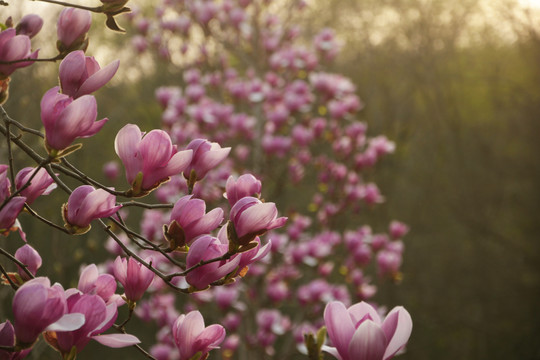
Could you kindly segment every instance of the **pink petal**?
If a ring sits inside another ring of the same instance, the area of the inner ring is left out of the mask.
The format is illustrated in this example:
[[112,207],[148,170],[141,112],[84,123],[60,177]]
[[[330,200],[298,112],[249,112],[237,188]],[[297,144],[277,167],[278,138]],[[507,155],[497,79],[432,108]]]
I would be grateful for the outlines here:
[[166,167],[165,171],[169,176],[179,174],[185,170],[192,161],[193,154],[192,150],[188,149],[188,150],[179,151],[174,154],[169,161]]
[[99,273],[96,264],[91,264],[86,266],[81,273],[77,288],[84,293],[89,293],[95,289],[95,282],[97,281]]
[[412,331],[412,320],[410,314],[403,307],[399,306],[394,308],[387,316],[382,325],[382,328],[385,333],[387,338],[389,341],[387,348],[384,354],[384,360],[391,358],[394,355],[407,344]]
[[93,336],[92,338],[101,344],[113,348],[120,348],[134,345],[140,343],[140,340],[136,337],[132,335],[128,334],[107,334],[103,335]]
[[171,157],[172,153],[172,144],[169,136],[164,130],[153,130],[144,136],[140,143],[139,148],[141,154],[143,158],[143,173],[149,172],[165,166]]
[[357,325],[359,321],[363,319],[367,315],[369,315],[369,318],[377,324],[381,324],[380,316],[374,308],[369,304],[363,301],[362,302],[355,304],[348,308],[348,311],[354,324]]
[[326,345],[323,345],[322,348],[322,350],[330,354],[339,360],[343,360],[343,359],[335,347],[331,347]]
[[81,49],[70,53],[61,61],[59,68],[59,75],[62,91],[62,93],[66,94],[74,98],[78,88],[79,88],[82,79],[86,72],[85,65],[86,62],[84,53]]
[[81,313],[71,313],[63,315],[59,320],[51,324],[44,330],[51,331],[57,331],[61,332],[68,331],[72,331],[76,330],[80,328],[84,325],[86,320],[84,315]]
[[261,230],[266,229],[267,225],[277,216],[277,210],[274,203],[260,203],[262,204],[255,205],[243,211],[239,218],[236,229],[238,237],[241,237],[249,233],[253,232],[257,232]]
[[127,273],[127,264],[126,259],[122,259],[119,255],[115,260],[113,264],[113,272],[115,277],[121,284],[125,284],[126,283]]
[[348,354],[349,343],[350,343],[355,331],[355,329],[346,308],[342,302],[334,301],[327,304],[324,313],[324,319],[327,329],[329,337],[339,353],[344,357]]
[[122,161],[125,168],[127,181],[131,184],[138,172],[142,171],[142,159],[138,154],[138,150],[139,144],[142,138],[142,134],[138,126],[131,124],[126,124],[118,133],[115,139],[115,151]]
[[[177,331],[174,335],[177,346],[182,353],[191,355],[195,353],[193,347],[195,340],[204,329],[205,328],[204,321],[203,317],[199,311],[192,311],[187,314],[177,326]],[[177,321],[181,319],[179,318]]]
[[75,95],[75,98],[86,94],[90,94],[104,86],[114,76],[118,69],[119,65],[119,59],[109,64],[92,75],[82,84]]
[[97,326],[95,331],[91,332],[91,336],[99,334],[107,330],[112,326],[118,315],[117,307],[116,303],[111,303],[106,306],[106,312],[105,317],[102,322],[102,323]]
[[225,330],[222,325],[214,324],[205,328],[197,337],[193,346],[193,347],[196,352],[199,351],[206,352],[218,346],[222,343],[225,337]]
[[357,328],[352,338],[348,348],[348,355],[351,360],[381,360],[385,351],[387,342],[385,335],[379,325],[370,320],[366,320]]

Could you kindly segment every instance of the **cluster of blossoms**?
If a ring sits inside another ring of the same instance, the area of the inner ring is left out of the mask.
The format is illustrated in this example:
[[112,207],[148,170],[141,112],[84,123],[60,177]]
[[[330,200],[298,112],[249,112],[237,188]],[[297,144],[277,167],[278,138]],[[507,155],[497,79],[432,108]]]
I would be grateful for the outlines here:
[[[151,14],[136,10],[129,15],[136,34],[131,41],[137,53],[157,54],[157,59],[178,65],[182,70],[172,83],[156,89],[156,99],[162,107],[162,127],[176,143],[185,144],[195,137],[205,137],[234,148],[231,154],[235,161],[224,162],[212,180],[193,188],[195,194],[211,201],[220,201],[219,188],[226,178],[226,196],[232,207],[236,197],[229,192],[229,186],[235,184],[228,174],[242,174],[246,168],[254,169],[254,176],[241,175],[237,180],[253,194],[261,194],[261,180],[268,192],[279,196],[289,218],[286,233],[272,232],[269,254],[265,261],[254,264],[243,280],[247,287],[229,285],[226,292],[216,288],[195,297],[186,307],[211,308],[215,302],[224,303],[215,319],[223,324],[231,324],[227,351],[233,355],[245,343],[250,350],[281,357],[288,356],[289,348],[276,353],[281,346],[280,338],[296,334],[298,349],[306,352],[302,331],[316,329],[322,325],[321,313],[328,301],[339,301],[348,306],[359,300],[373,300],[377,292],[377,282],[385,278],[399,283],[404,245],[402,239],[409,227],[398,221],[391,221],[386,232],[377,233],[368,225],[358,226],[359,214],[385,200],[379,189],[369,176],[377,162],[396,148],[384,135],[369,137],[367,124],[357,118],[363,106],[350,79],[326,70],[341,48],[340,41],[331,29],[322,29],[306,46],[300,26],[285,22],[269,1],[176,1],[162,1]],[[306,314],[296,320],[289,312],[271,311],[279,326],[265,326],[258,320],[237,324],[239,318],[245,319],[247,304],[258,303],[258,314],[287,305]],[[184,182],[172,181],[160,187],[156,194],[161,201],[167,201],[173,194],[186,190]],[[157,234],[152,220],[164,216],[148,209],[140,231],[145,234]],[[290,1],[288,9],[290,19],[307,8],[303,1]],[[166,315],[144,312],[143,319],[161,322]],[[258,336],[245,335],[247,329],[258,329]],[[369,274],[374,265],[377,276]]]
[[[120,68],[118,59],[102,68],[94,58],[85,54],[92,19],[90,11],[79,8],[65,8],[57,20],[58,45],[59,83],[44,93],[40,105],[44,134],[17,123],[19,130],[42,137],[47,155],[31,154],[37,166],[22,168],[15,177],[16,163],[0,164],[0,234],[6,236],[18,229],[25,244],[12,255],[5,252],[18,271],[8,273],[2,268],[2,281],[13,289],[12,320],[0,324],[0,358],[21,359],[27,356],[40,336],[65,359],[73,360],[92,339],[111,348],[135,346],[148,357],[158,359],[206,359],[212,349],[222,346],[224,358],[231,358],[244,344],[253,352],[285,358],[291,351],[278,343],[285,335],[294,336],[296,348],[312,357],[324,350],[339,359],[388,360],[404,348],[412,330],[411,317],[403,307],[393,308],[382,322],[379,309],[362,301],[372,299],[377,291],[367,268],[374,263],[380,279],[399,280],[404,245],[401,239],[408,231],[407,225],[393,220],[386,233],[374,233],[368,225],[352,230],[346,226],[362,210],[384,200],[376,185],[360,174],[394,149],[394,144],[383,136],[367,137],[367,126],[355,117],[363,105],[349,79],[323,69],[338,55],[340,45],[331,29],[322,29],[309,47],[300,45],[300,28],[281,21],[277,14],[261,10],[271,4],[269,0],[203,1],[166,0],[157,7],[154,20],[135,10],[129,17],[139,34],[132,38],[137,51],[156,50],[160,57],[172,61],[177,50],[184,56],[182,76],[173,86],[157,88],[156,96],[163,109],[162,128],[145,132],[136,124],[126,124],[117,134],[113,146],[124,168],[126,183],[119,183],[119,164],[107,163],[103,170],[115,187],[103,185],[64,160],[83,146],[74,141],[97,135],[109,119],[97,120],[97,99],[91,94],[107,84]],[[82,267],[77,288],[66,289],[37,274],[44,259],[28,242],[17,219],[23,210],[69,235],[81,235],[91,230],[91,224],[98,224],[109,237],[106,247],[116,260]],[[33,64],[39,53],[31,50],[31,39],[44,24],[38,15],[26,15],[14,29],[9,21],[0,33],[0,104],[7,100],[10,76],[19,68]],[[42,218],[30,207],[41,196],[60,188],[68,198],[61,208],[63,227]],[[155,344],[148,354],[125,328],[133,314],[159,326]],[[113,17],[128,10],[125,0],[103,0],[99,11],[106,15],[108,28],[120,30]],[[140,233],[126,226],[130,205],[144,208]],[[28,146],[10,133],[11,119],[6,116],[0,129],[10,144],[27,151]],[[276,205],[263,199],[263,182],[266,193],[284,200],[288,217],[279,216]],[[206,326],[201,312],[217,304],[218,310],[209,316],[221,324]],[[312,334],[324,325],[328,329],[328,341],[318,336],[314,346]],[[153,194],[162,204],[139,203],[133,200]],[[115,325],[121,306],[127,306],[128,318]],[[61,179],[71,177],[81,184],[73,190]],[[304,2],[296,1],[290,10],[304,10]],[[235,61],[246,65],[243,71],[232,66]],[[186,294],[180,302],[170,292]],[[196,48],[194,42],[203,33],[203,42]],[[293,310],[280,312],[284,303]],[[218,53],[233,48],[227,57]],[[288,222],[286,232],[277,232]],[[239,51],[254,45],[253,51]]]

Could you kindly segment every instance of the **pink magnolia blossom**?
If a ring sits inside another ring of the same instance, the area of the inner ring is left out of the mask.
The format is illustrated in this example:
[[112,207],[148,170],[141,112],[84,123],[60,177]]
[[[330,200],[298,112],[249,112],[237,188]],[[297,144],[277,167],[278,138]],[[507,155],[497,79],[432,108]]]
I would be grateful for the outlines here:
[[177,151],[176,145],[173,146],[170,138],[168,134],[161,130],[152,130],[148,134],[144,135],[136,125],[128,124],[121,129],[117,135],[115,141],[115,148],[116,152],[124,164],[127,180],[132,186],[134,195],[140,195],[157,187],[161,183],[168,180],[170,176],[181,173],[188,166],[192,159],[192,150]]
[[56,342],[51,344],[59,350],[64,356],[70,353],[72,346],[76,348],[78,353],[93,339],[105,346],[118,348],[130,346],[141,342],[135,336],[127,334],[101,334],[112,326],[118,315],[116,302],[107,304],[100,296],[87,294],[73,293],[67,299],[67,314],[77,313],[84,315],[85,321],[83,326],[75,330],[56,333]]
[[391,237],[395,240],[401,238],[409,232],[409,227],[405,224],[401,222],[395,220],[390,223],[389,228],[389,233]]
[[[9,347],[15,345],[15,334],[13,326],[9,320],[5,322],[0,324],[0,346],[4,346]],[[0,350],[0,359],[5,360],[17,360],[25,358],[31,350],[31,348],[20,351],[11,352]]]
[[19,171],[15,178],[15,185],[17,189],[21,189],[29,182],[31,184],[19,193],[27,198],[26,202],[31,205],[39,196],[50,194],[57,186],[52,177],[47,172],[43,167],[38,170],[36,168],[26,167]]
[[6,165],[0,164],[0,234],[5,234],[9,233],[16,222],[17,217],[22,210],[26,201],[26,197],[18,196],[12,198],[6,202],[6,201],[10,196],[10,189],[11,185],[7,176],[9,167]]
[[[36,275],[37,270],[41,267],[42,263],[42,259],[38,252],[34,248],[27,244],[25,244],[16,251],[14,256],[18,260],[25,265],[30,272],[34,275]],[[27,281],[31,279],[31,278],[21,267],[17,265],[18,273],[23,280]]]
[[[213,262],[199,267],[189,272],[186,276],[186,281],[195,288],[201,290],[206,288],[213,282],[221,279],[238,268],[241,258],[239,255],[231,259]],[[209,260],[223,256],[228,252],[229,248],[228,243],[224,243],[217,238],[207,235],[202,235],[193,242],[188,252],[186,259],[186,265],[188,268],[193,266],[201,261]]]
[[399,269],[402,263],[402,255],[400,252],[384,249],[377,254],[377,264],[379,273],[381,276],[388,275],[395,278],[399,275]]
[[[272,247],[272,240],[269,240],[265,245],[261,247],[261,242],[258,236],[252,241],[257,244],[251,249],[243,252],[233,256],[236,257],[240,257],[240,260],[238,264],[238,271],[235,275],[243,276],[247,271],[249,266],[253,263],[264,258],[270,251]],[[217,237],[222,244],[229,246],[229,243],[227,231],[227,227],[223,226],[220,230]]]
[[235,230],[238,244],[244,245],[253,240],[256,236],[264,234],[266,231],[281,227],[285,224],[288,218],[284,217],[277,218],[277,209],[274,203],[262,203],[259,199],[252,197],[244,197],[237,202],[232,208],[230,214],[230,218]]
[[[16,35],[16,30],[12,28],[0,32],[0,61],[6,62],[24,59],[36,59],[38,55],[38,50],[31,52],[31,43],[30,38],[26,35]],[[28,66],[34,63],[31,61],[24,61],[11,64],[0,64],[0,80],[9,77],[16,69]]]
[[60,52],[62,52],[70,50],[85,49],[87,45],[86,36],[87,33],[90,28],[92,21],[91,13],[87,10],[72,8],[66,8],[60,13],[57,24],[57,34],[59,43],[58,47]]
[[33,38],[41,29],[43,25],[43,19],[39,15],[33,14],[27,14],[20,20],[16,27],[16,31],[17,35],[25,35],[29,37],[29,38]]
[[103,173],[107,179],[111,181],[115,181],[118,177],[120,173],[119,164],[115,161],[111,161],[104,164],[102,169]]
[[167,234],[170,240],[174,242],[174,248],[186,245],[190,245],[194,239],[198,236],[212,232],[223,220],[223,210],[220,208],[216,208],[205,214],[206,208],[206,203],[201,199],[194,199],[190,194],[179,199],[175,204],[170,216],[170,223]]
[[89,185],[82,185],[75,189],[69,198],[67,203],[63,207],[63,214],[66,224],[66,228],[76,234],[80,234],[89,230],[91,221],[97,219],[111,216],[117,212],[121,205],[115,205],[116,200],[115,196],[102,189],[95,189]]
[[46,145],[50,152],[57,152],[66,148],[77,138],[85,138],[95,135],[109,119],[105,118],[96,122],[97,112],[97,103],[94,97],[90,95],[85,95],[74,100],[67,95],[58,93],[59,87],[54,87],[46,92],[41,101],[41,119],[45,128]]
[[150,285],[154,278],[154,273],[131,257],[129,259],[118,257],[115,260],[113,266],[113,272],[116,279],[121,283],[124,288],[126,298],[134,302],[139,300]]
[[10,194],[10,190],[11,184],[8,177],[8,172],[9,166],[4,164],[0,164],[0,201],[3,202]]
[[83,325],[85,320],[83,315],[79,313],[66,314],[67,310],[67,305],[64,290],[61,285],[57,284],[51,286],[48,278],[40,277],[31,280],[22,285],[17,291],[14,296],[12,304],[14,319],[14,325],[17,343],[23,345],[29,345],[34,342],[41,332],[46,330],[53,331],[69,331],[77,329]]
[[109,274],[99,274],[98,267],[94,264],[90,264],[83,269],[80,276],[77,288],[84,294],[97,295],[101,297],[107,304],[113,302],[120,306],[124,303],[120,295],[116,294],[117,284],[115,278]]
[[193,157],[191,162],[188,167],[184,171],[184,177],[189,180],[192,176],[194,172],[196,180],[201,180],[210,170],[214,168],[227,157],[231,149],[231,147],[223,148],[217,143],[213,143],[203,139],[195,139],[188,144],[187,149],[193,149]]
[[[12,198],[12,199],[0,208],[0,234],[5,232],[9,232],[15,223],[19,214],[22,210],[26,201],[26,197],[17,196]],[[2,201],[5,199],[0,199]]]
[[233,176],[229,177],[226,184],[226,193],[225,195],[230,205],[230,206],[234,206],[235,203],[242,198],[248,196],[260,196],[262,186],[261,181],[256,178],[250,174],[244,174],[239,177],[236,181]]
[[225,330],[222,325],[215,324],[205,327],[204,321],[203,317],[199,311],[192,311],[187,314],[180,315],[174,323],[172,329],[174,340],[179,351],[179,360],[189,360],[198,353],[201,354],[200,359],[206,359],[210,350],[217,348],[225,338]]
[[396,307],[389,312],[384,321],[381,320],[376,310],[370,305],[364,302],[357,303],[347,309],[341,302],[335,301],[327,304],[324,313],[324,318],[329,337],[335,347],[323,346],[324,350],[341,360],[386,360],[391,358],[400,350],[404,348],[410,336],[412,329],[412,321],[408,312],[402,306]]
[[83,95],[90,94],[102,87],[114,76],[119,66],[119,60],[114,61],[101,69],[97,61],[92,56],[85,56],[83,50],[79,50],[70,53],[64,58],[59,67],[59,75],[62,92],[63,93],[73,98],[77,98]]

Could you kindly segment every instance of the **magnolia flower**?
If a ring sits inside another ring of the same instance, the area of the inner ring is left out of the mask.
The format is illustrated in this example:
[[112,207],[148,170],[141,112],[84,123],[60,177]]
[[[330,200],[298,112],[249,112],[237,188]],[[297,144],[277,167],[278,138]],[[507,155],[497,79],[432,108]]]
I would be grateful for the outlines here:
[[[48,342],[61,352],[64,357],[71,352],[74,346],[78,354],[87,344],[91,339],[95,340],[103,345],[114,348],[118,348],[125,347],[140,343],[140,342],[135,336],[127,334],[111,334],[99,335],[112,326],[118,315],[116,302],[106,304],[102,298],[96,295],[73,293],[67,299],[67,313],[70,314],[74,313],[83,314],[86,320],[83,326],[75,330],[60,332],[56,332],[56,339]],[[46,336],[47,339],[55,338]]]
[[57,186],[53,179],[44,168],[40,168],[35,174],[37,168],[27,167],[19,171],[15,178],[15,185],[17,189],[21,189],[29,182],[31,183],[19,193],[27,198],[26,202],[31,205],[39,196],[50,194]]
[[35,36],[41,29],[43,25],[43,19],[39,15],[33,14],[26,14],[19,22],[16,27],[16,31],[17,35],[25,35],[31,38]]
[[46,92],[41,101],[41,119],[45,128],[46,145],[52,155],[58,154],[59,151],[66,148],[77,138],[85,138],[95,135],[109,119],[105,118],[96,122],[97,112],[97,103],[94,97],[90,95],[85,95],[74,100],[67,95],[58,93],[59,87],[54,87]]
[[165,131],[159,130],[152,130],[148,134],[144,135],[136,125],[128,124],[121,129],[118,133],[115,140],[115,150],[124,164],[127,181],[132,185],[132,191],[134,196],[141,196],[156,188],[163,182],[167,181],[169,177],[180,173],[188,166],[192,159],[192,150],[178,151],[175,145],[173,147],[170,137]]
[[242,175],[235,181],[233,176],[229,177],[226,183],[226,191],[225,196],[228,200],[231,207],[239,200],[244,197],[249,196],[260,196],[261,190],[262,185],[260,180],[256,179],[253,175],[249,174]]
[[217,143],[213,143],[203,139],[195,139],[188,144],[187,149],[193,149],[193,157],[191,162],[188,167],[184,171],[184,177],[190,181],[192,175],[190,174],[194,173],[195,180],[201,180],[210,170],[214,168],[227,157],[231,149],[231,147],[223,148]]
[[115,260],[113,266],[113,272],[116,279],[121,283],[124,288],[126,298],[134,302],[139,300],[152,282],[154,278],[154,273],[131,257],[128,259],[118,257]]
[[84,294],[97,295],[101,297],[107,304],[113,302],[120,306],[124,303],[120,295],[116,294],[117,284],[114,276],[107,274],[99,274],[98,267],[94,264],[90,264],[83,269],[80,276],[77,288],[79,290]]
[[[186,275],[186,281],[195,288],[201,290],[206,288],[213,282],[221,279],[234,271],[239,266],[241,259],[240,255],[231,259],[213,262],[207,264],[194,269]],[[188,252],[186,259],[186,263],[187,269],[202,261],[210,260],[225,255],[229,249],[229,245],[220,241],[219,239],[208,235],[202,235],[193,242]]]
[[85,56],[83,50],[79,50],[70,53],[64,58],[59,67],[59,75],[62,92],[63,93],[73,98],[77,98],[83,95],[90,94],[102,87],[114,76],[119,66],[119,60],[114,61],[106,66],[102,70],[94,57]]
[[244,197],[237,202],[232,208],[230,212],[230,220],[233,224],[237,239],[234,240],[241,245],[245,245],[252,241],[256,236],[264,234],[266,231],[277,228],[282,227],[288,219],[284,217],[277,218],[277,209],[274,203],[262,203],[259,199],[252,197]]
[[390,236],[394,239],[399,239],[405,235],[409,232],[409,227],[405,224],[401,222],[395,220],[390,223],[389,228],[389,232]]
[[[24,59],[36,59],[38,55],[38,50],[31,52],[31,42],[29,36],[25,35],[16,35],[16,30],[12,28],[0,32],[0,61],[7,62]],[[18,62],[10,64],[0,64],[0,80],[7,78],[18,68],[29,66],[34,62],[31,61],[26,61],[22,62]]]
[[57,284],[51,286],[48,278],[40,277],[31,280],[22,285],[17,291],[14,296],[12,304],[14,319],[14,325],[17,343],[23,345],[30,345],[36,340],[40,333],[46,330],[51,331],[70,331],[78,329],[83,325],[85,320],[84,315],[78,313],[66,314],[67,310],[67,305],[64,290],[61,285]]
[[91,13],[87,10],[72,8],[66,8],[60,13],[57,24],[57,33],[58,39],[57,48],[62,53],[72,50],[82,49],[85,50],[88,44],[86,35],[91,26],[92,20]]
[[174,340],[179,351],[179,360],[189,360],[200,352],[200,359],[206,359],[210,350],[217,348],[223,341],[225,337],[225,330],[222,325],[215,324],[205,327],[204,320],[199,311],[193,311],[185,315],[180,315],[174,323],[172,329]]
[[[19,248],[15,253],[15,258],[25,265],[28,271],[29,271],[34,275],[36,275],[37,269],[41,268],[42,263],[42,259],[37,251],[29,245],[25,243],[25,245]],[[26,281],[32,279],[21,267],[17,265],[18,273],[22,279]]]
[[175,204],[170,216],[170,224],[167,228],[166,236],[171,242],[171,248],[175,248],[190,244],[197,236],[211,233],[223,220],[223,210],[220,208],[216,208],[205,214],[206,205],[203,199],[193,199],[191,194],[179,199]]
[[410,336],[412,329],[412,321],[408,312],[402,307],[396,307],[388,313],[384,321],[381,320],[376,310],[364,301],[347,308],[339,300],[328,303],[323,314],[329,337],[334,347],[324,346],[322,349],[341,360],[386,360],[391,358],[400,350],[404,348]]
[[19,214],[22,210],[24,206],[26,199],[25,197],[14,197],[6,204],[0,210],[0,234],[5,232],[9,232],[15,223]]
[[116,200],[115,196],[102,189],[94,189],[90,184],[77,187],[70,196],[67,203],[63,205],[63,215],[65,222],[65,227],[74,234],[81,234],[87,232],[90,228],[91,221],[100,218],[108,217],[116,213],[121,207],[121,205],[115,205]]
[[[10,347],[15,345],[15,334],[13,326],[9,320],[5,322],[0,324],[0,346]],[[25,358],[31,350],[31,348],[20,351],[10,352],[2,350],[0,350],[0,359],[5,360],[17,360]]]

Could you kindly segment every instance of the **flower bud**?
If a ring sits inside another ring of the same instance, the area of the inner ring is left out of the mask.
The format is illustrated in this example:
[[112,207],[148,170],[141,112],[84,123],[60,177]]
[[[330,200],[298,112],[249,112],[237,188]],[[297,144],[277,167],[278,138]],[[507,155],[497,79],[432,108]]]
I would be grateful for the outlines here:
[[25,35],[29,37],[29,38],[33,38],[41,29],[43,25],[43,19],[39,15],[33,14],[26,14],[20,21],[15,28],[17,35]]
[[119,66],[119,60],[114,61],[101,69],[94,57],[85,56],[83,50],[78,50],[69,53],[62,61],[59,68],[59,75],[62,93],[68,95],[74,99],[86,94],[90,94],[102,87],[114,76]]
[[[180,315],[174,323],[172,327],[172,331],[175,343],[179,351],[179,360],[188,360],[193,358],[206,359],[208,354],[212,349],[216,348],[222,343],[225,338],[225,329],[220,325],[216,324],[205,327],[204,320],[199,311],[193,311],[185,315]],[[195,357],[196,353],[200,353],[200,357]]]
[[102,189],[95,189],[89,185],[82,185],[75,189],[69,198],[67,203],[63,205],[62,211],[65,222],[65,227],[73,234],[82,234],[89,231],[91,221],[97,219],[111,216],[117,212],[121,205],[115,206],[116,198],[115,196]]
[[235,239],[229,240],[239,245],[245,245],[254,240],[256,236],[264,234],[266,231],[277,228],[282,227],[288,219],[284,217],[277,218],[277,209],[274,203],[263,203],[258,199],[251,197],[244,197],[237,202],[232,208],[230,214],[231,223],[234,228]]
[[[31,52],[31,45],[30,38],[26,35],[16,35],[16,30],[11,28],[0,32],[0,61],[5,62],[26,59],[36,59],[38,55],[38,50]],[[12,74],[16,69],[28,66],[34,63],[31,61],[23,61],[10,64],[0,64],[0,80],[4,80]],[[2,87],[6,86],[8,85],[4,83]],[[8,90],[2,89],[5,93]]]
[[75,50],[86,50],[88,44],[87,33],[90,28],[92,20],[91,13],[87,10],[75,8],[66,8],[60,13],[57,24],[57,33],[58,39],[57,44],[57,48],[61,54],[68,53]]
[[[25,244],[15,252],[15,258],[25,265],[26,265],[28,271],[29,271],[34,275],[36,275],[37,269],[41,268],[42,263],[42,259],[37,251],[29,245]],[[21,267],[17,265],[18,273],[22,279],[26,281],[32,279]]]
[[34,176],[37,168],[27,167],[21,170],[16,176],[15,181],[16,188],[19,189],[23,188],[29,181],[30,184],[19,193],[27,198],[26,203],[31,204],[40,196],[49,194],[58,186],[44,168],[40,168]]
[[121,283],[124,288],[126,298],[131,301],[136,302],[141,298],[154,279],[154,273],[131,257],[129,259],[117,257],[114,262],[113,267],[113,272],[116,279]]
[[107,118],[96,121],[97,113],[97,103],[94,97],[90,95],[86,95],[74,100],[67,95],[58,93],[59,87],[54,87],[45,93],[40,103],[41,111],[41,119],[45,129],[45,140],[50,156],[55,157],[60,156],[63,150],[67,148],[76,138],[85,138],[95,135],[104,125],[108,120]]

